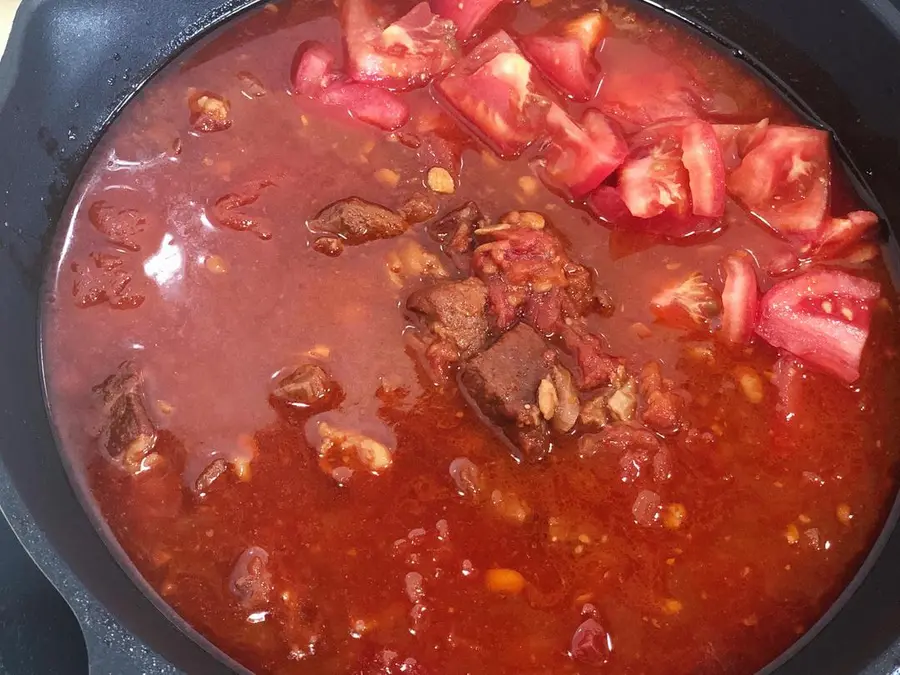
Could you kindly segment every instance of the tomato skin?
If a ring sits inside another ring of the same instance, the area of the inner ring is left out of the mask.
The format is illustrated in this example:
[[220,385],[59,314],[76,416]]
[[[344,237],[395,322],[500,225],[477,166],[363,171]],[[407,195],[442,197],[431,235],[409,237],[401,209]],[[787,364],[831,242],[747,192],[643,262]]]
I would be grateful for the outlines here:
[[409,109],[406,103],[394,93],[369,84],[351,82],[334,68],[335,58],[332,52],[321,43],[312,41],[301,45],[294,60],[292,81],[295,92],[329,106],[343,108],[355,119],[392,131],[405,124],[409,117]]
[[457,27],[456,38],[463,42],[471,37],[477,27],[504,0],[430,0],[430,5],[435,13],[454,22]]
[[837,270],[817,269],[777,284],[762,298],[757,334],[775,347],[781,348],[820,370],[827,372],[848,383],[858,380],[862,353],[870,330],[872,307],[880,294],[879,284]]
[[616,189],[602,184],[588,199],[588,206],[595,215],[614,229],[620,229],[640,233],[657,235],[670,239],[680,239],[714,231],[718,225],[715,219],[696,216],[689,212],[683,215],[667,211],[657,216],[649,218],[641,218],[633,216]]
[[527,57],[556,88],[573,100],[586,102],[596,97],[600,84],[600,69],[593,56],[607,29],[607,19],[598,12],[593,12],[546,31],[523,38],[522,47]]
[[340,77],[334,66],[336,60],[334,55],[322,42],[310,41],[300,45],[294,58],[291,77],[294,92],[312,98],[318,97],[330,84]]
[[352,82],[338,82],[328,87],[322,94],[321,101],[327,105],[343,107],[356,119],[379,127],[388,131],[396,130],[408,121],[410,114],[407,104],[391,92],[372,85]]
[[726,196],[724,163],[721,150],[712,125],[699,120],[686,125],[682,132],[682,161],[688,173],[693,213],[698,216],[721,217],[724,213]]
[[360,82],[370,83],[401,91],[424,86],[436,75],[452,66],[459,59],[459,50],[454,35],[457,28],[453,22],[433,14],[426,2],[421,2],[400,19],[388,26],[377,16],[368,0],[344,0],[342,18],[348,57],[347,70],[351,79]]
[[777,233],[785,238],[812,242],[819,236],[830,202],[831,167],[829,153],[829,136],[827,132],[811,128],[768,125],[763,138],[742,159],[740,165],[731,172],[726,181],[728,192],[753,214]]
[[545,132],[545,118],[551,102],[539,91],[533,76],[533,68],[506,32],[499,31],[478,46],[437,83],[437,89],[445,101],[469,124],[478,132],[482,140],[502,158],[516,157]]
[[746,251],[739,251],[726,256],[722,263],[725,279],[725,283],[722,295],[723,312],[722,317],[722,334],[727,341],[736,345],[748,343],[755,332],[759,308],[759,295],[757,278],[751,256]]
[[573,199],[582,199],[595,189],[621,165],[628,153],[627,145],[602,114],[595,110],[588,110],[583,117],[580,125],[570,118],[566,112],[554,104],[547,115],[547,125],[552,142],[543,155],[544,177],[552,186],[565,190]]
[[820,237],[811,247],[811,257],[818,260],[825,260],[834,259],[845,253],[861,241],[877,231],[879,219],[875,213],[868,211],[854,211],[841,218],[828,218],[822,230]]

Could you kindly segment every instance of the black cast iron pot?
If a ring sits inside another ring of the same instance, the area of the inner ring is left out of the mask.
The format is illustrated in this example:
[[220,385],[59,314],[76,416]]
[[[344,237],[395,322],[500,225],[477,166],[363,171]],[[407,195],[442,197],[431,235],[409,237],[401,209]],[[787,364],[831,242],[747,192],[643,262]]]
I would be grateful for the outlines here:
[[[51,237],[71,186],[103,128],[140,85],[194,37],[252,3],[248,0],[26,0],[20,9],[0,69],[0,506],[27,551],[70,604],[85,634],[92,673],[115,675],[186,672],[200,675],[229,672],[229,660],[172,615],[140,581],[129,577],[96,531],[69,484],[55,445],[42,394],[39,337],[39,293]],[[872,204],[900,229],[900,10],[888,0],[670,0],[664,7],[716,36],[729,49],[753,63],[805,110],[834,132]],[[893,531],[898,512],[896,504],[885,530],[857,576],[826,617],[765,671],[781,675],[885,675],[900,671],[900,532]],[[892,259],[897,273],[897,246],[892,234]]]

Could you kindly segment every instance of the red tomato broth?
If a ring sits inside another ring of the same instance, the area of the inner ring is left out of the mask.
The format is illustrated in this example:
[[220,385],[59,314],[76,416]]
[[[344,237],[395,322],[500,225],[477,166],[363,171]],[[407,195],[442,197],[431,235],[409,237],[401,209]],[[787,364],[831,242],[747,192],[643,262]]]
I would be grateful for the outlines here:
[[[387,274],[386,258],[408,240],[438,252],[421,225],[398,237],[350,247],[337,259],[315,252],[305,223],[331,202],[353,195],[396,209],[419,191],[430,164],[418,150],[335,110],[288,94],[291,60],[298,45],[314,38],[341,53],[339,24],[330,2],[318,9],[298,4],[253,12],[194,46],[142,91],[103,138],[70,200],[62,252],[43,326],[50,398],[62,445],[100,513],[140,573],[194,627],[251,670],[278,673],[400,672],[370,665],[385,648],[432,673],[751,672],[776,656],[819,618],[854,574],[881,527],[895,491],[900,430],[890,417],[900,404],[897,297],[880,258],[848,270],[881,283],[884,302],[876,305],[859,381],[851,387],[806,367],[788,421],[770,378],[778,353],[758,338],[744,348],[730,348],[704,330],[685,331],[654,322],[649,300],[663,287],[697,270],[721,289],[718,263],[730,252],[744,248],[763,264],[789,247],[732,204],[724,231],[674,244],[609,229],[533,180],[534,146],[514,161],[501,162],[476,143],[465,149],[454,195],[440,198],[440,215],[472,199],[494,222],[506,211],[526,209],[544,214],[616,303],[612,317],[589,316],[589,324],[636,370],[650,358],[691,395],[686,419],[710,440],[668,438],[672,479],[656,488],[664,506],[680,504],[686,513],[679,528],[638,526],[632,511],[639,485],[622,482],[617,457],[578,458],[578,435],[565,437],[542,462],[516,464],[506,442],[450,382],[438,388],[409,349],[403,303],[421,281],[398,288]],[[746,70],[680,30],[629,14],[603,43],[599,61],[605,75],[629,62],[665,59],[706,82],[710,122],[797,124],[787,107]],[[338,408],[313,417],[395,446],[393,465],[378,477],[358,471],[343,489],[319,469],[311,426],[302,414],[273,409],[269,399],[273,374],[309,358],[310,349],[340,385],[344,398]],[[96,445],[91,390],[127,358],[140,363],[160,435],[155,448],[164,463],[133,477],[101,455]],[[136,308],[79,307],[72,301],[73,265],[89,266],[93,252],[117,255],[131,278],[127,291],[144,299]],[[230,581],[237,560],[252,546],[265,550],[273,588],[264,610],[250,612],[238,602]],[[99,200],[141,213],[136,252],[117,251],[89,220],[90,206]],[[558,18],[555,2],[541,8],[501,6],[485,20],[466,52],[499,27],[532,31]],[[189,88],[227,98],[232,125],[221,133],[191,134]],[[613,648],[605,665],[576,662],[567,653],[577,628],[591,616],[608,632]],[[248,481],[226,473],[200,498],[190,488],[212,458],[251,458]],[[473,461],[488,488],[478,504],[459,495],[448,468],[460,456]],[[222,226],[215,204],[234,193],[259,195],[237,209],[250,232]],[[486,571],[514,569],[526,580],[522,592],[503,596],[486,588]],[[740,375],[751,371],[762,384],[762,400],[754,403],[742,391]],[[429,90],[403,94],[413,114],[429,105]],[[421,585],[426,611],[415,616],[411,580]],[[267,93],[245,96],[248,71]],[[383,168],[399,174],[395,187],[374,176]],[[761,291],[777,281],[759,269]],[[583,106],[568,104],[570,117],[580,119]],[[848,189],[839,201],[857,207]]]

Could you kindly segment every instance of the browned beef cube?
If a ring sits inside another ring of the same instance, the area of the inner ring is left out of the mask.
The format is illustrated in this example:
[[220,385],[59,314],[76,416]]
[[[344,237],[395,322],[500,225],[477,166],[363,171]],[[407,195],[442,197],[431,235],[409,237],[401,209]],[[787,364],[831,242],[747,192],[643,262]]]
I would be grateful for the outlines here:
[[478,229],[490,225],[488,221],[474,202],[470,202],[451,212],[430,227],[429,231],[432,237],[441,243],[443,252],[449,257],[457,268],[465,272],[469,270],[471,254],[475,245],[474,232]]
[[546,423],[539,410],[537,394],[541,380],[547,376],[555,360],[554,354],[536,332],[524,324],[519,324],[486,351],[472,358],[462,371],[461,382],[467,393],[485,415],[501,426],[507,435],[528,459],[537,459],[549,450],[549,436]]
[[375,240],[395,237],[405,232],[410,226],[401,215],[389,209],[356,197],[352,197],[334,203],[326,207],[313,219],[307,224],[312,233],[338,235],[346,244],[357,245]]
[[93,390],[100,397],[102,420],[99,441],[102,450],[112,459],[118,462],[131,473],[139,473],[144,468],[144,461],[151,455],[157,440],[157,430],[147,411],[143,387],[143,379],[141,373],[131,361],[121,363],[117,371]]
[[487,290],[484,284],[476,278],[470,278],[463,281],[439,282],[411,294],[407,301],[407,307],[425,318],[429,329],[440,342],[454,348],[458,359],[468,359],[484,348],[487,342],[491,326],[487,313]]
[[341,396],[340,388],[323,368],[314,364],[304,364],[287,372],[278,382],[273,394],[276,399],[288,405],[300,408],[312,408],[318,411],[326,410],[334,406]]

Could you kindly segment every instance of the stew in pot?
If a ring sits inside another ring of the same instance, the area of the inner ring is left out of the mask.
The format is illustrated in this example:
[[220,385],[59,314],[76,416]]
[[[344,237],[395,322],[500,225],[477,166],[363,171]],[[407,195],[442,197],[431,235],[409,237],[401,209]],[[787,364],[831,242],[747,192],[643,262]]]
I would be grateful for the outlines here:
[[46,298],[43,333],[50,405],[74,479],[142,577],[189,624],[254,672],[379,674],[750,673],[778,655],[823,614],[856,571],[882,526],[896,489],[900,385],[898,299],[882,258],[878,217],[858,198],[827,133],[802,119],[746,67],[697,36],[629,6],[584,0],[432,0],[427,2],[324,1],[266,4],[201,40],[150,82],[109,128],[70,197]]

